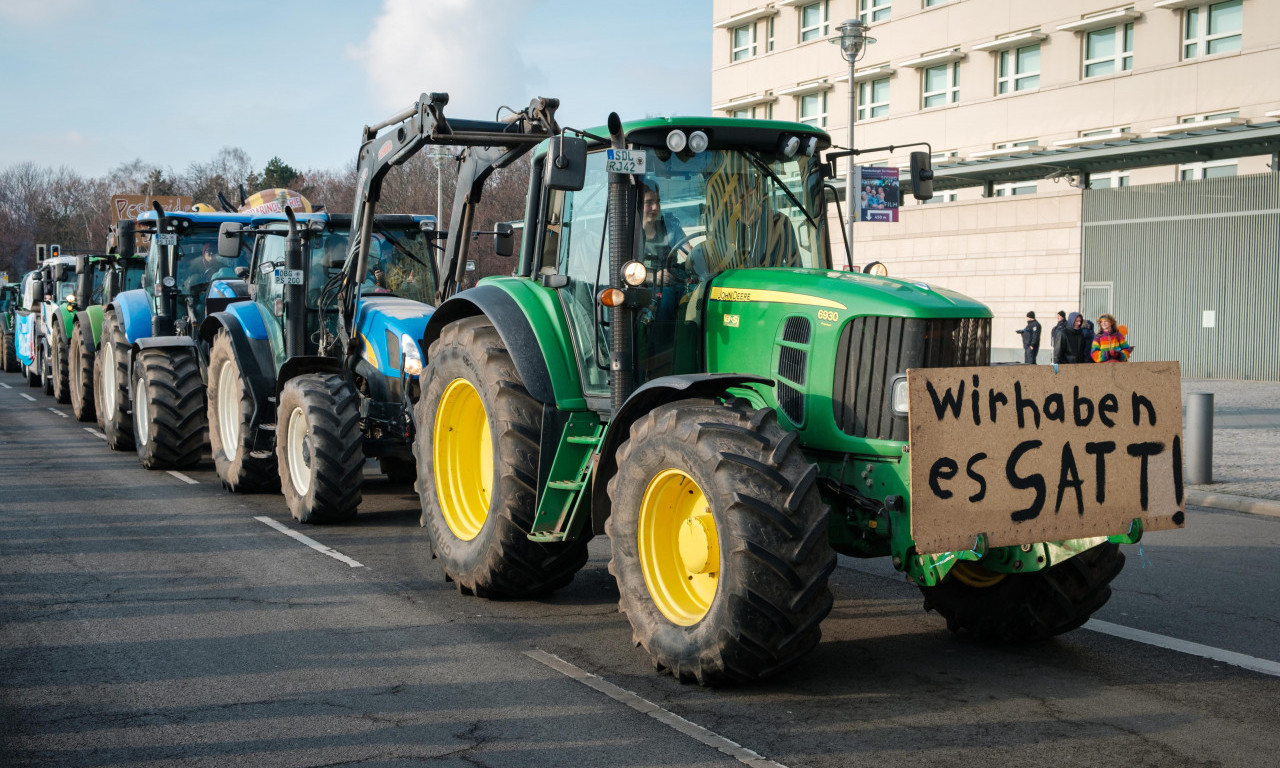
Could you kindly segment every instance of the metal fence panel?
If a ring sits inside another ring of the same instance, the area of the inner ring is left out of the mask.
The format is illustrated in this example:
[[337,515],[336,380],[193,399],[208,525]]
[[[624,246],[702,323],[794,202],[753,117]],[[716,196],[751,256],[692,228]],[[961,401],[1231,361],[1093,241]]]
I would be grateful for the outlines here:
[[1112,313],[1128,328],[1137,361],[1178,360],[1186,377],[1280,380],[1280,340],[1277,336],[1277,311],[1280,307],[1280,173],[1096,190],[1083,194],[1081,273],[1083,284],[1112,283]]

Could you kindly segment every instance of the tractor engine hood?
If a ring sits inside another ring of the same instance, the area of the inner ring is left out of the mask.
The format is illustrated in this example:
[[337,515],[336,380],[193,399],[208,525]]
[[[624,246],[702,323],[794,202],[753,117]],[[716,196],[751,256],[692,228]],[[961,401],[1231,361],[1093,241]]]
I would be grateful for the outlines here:
[[[433,306],[398,297],[373,295],[362,297],[357,311],[356,332],[361,340],[363,349],[361,354],[364,360],[386,376],[397,379],[400,375],[402,355],[415,353],[421,358],[425,358],[424,351],[417,348],[419,340],[423,338],[427,323],[434,311]],[[412,353],[405,346],[409,344],[414,345]]]

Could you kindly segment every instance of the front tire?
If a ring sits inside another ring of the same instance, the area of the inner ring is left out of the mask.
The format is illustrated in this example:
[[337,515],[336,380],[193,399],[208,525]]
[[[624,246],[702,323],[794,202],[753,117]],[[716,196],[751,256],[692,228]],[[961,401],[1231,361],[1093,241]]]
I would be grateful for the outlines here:
[[47,345],[42,342],[37,343],[38,353],[36,361],[40,379],[40,386],[44,394],[52,396],[54,392],[52,370],[50,359],[50,354]]
[[70,394],[68,364],[68,355],[69,345],[60,311],[53,314],[54,324],[50,364],[52,395],[59,404],[66,404],[70,402]]
[[280,392],[277,417],[276,454],[281,488],[292,516],[303,524],[345,522],[355,517],[362,499],[361,491],[364,457],[356,392],[351,385],[339,374],[306,374],[289,380]]
[[827,510],[817,491],[817,469],[802,456],[793,434],[781,429],[772,410],[758,411],[705,399],[661,405],[635,424],[618,454],[618,472],[608,483],[612,512],[606,524],[613,554],[609,567],[619,586],[621,610],[632,624],[634,641],[648,652],[657,668],[682,680],[705,684],[738,683],[758,679],[792,665],[818,645],[821,623],[834,603],[827,583],[836,561],[827,538]]
[[96,409],[95,404],[94,355],[88,350],[89,338],[85,335],[92,333],[80,322],[76,322],[73,327],[68,352],[67,364],[69,379],[69,391],[72,410],[78,422],[94,421]]
[[956,634],[964,630],[983,642],[1012,643],[1043,640],[1078,628],[1108,601],[1111,594],[1110,583],[1122,570],[1125,558],[1118,544],[1107,542],[1042,571],[1025,574],[996,574],[976,564],[959,563],[940,585],[921,588],[925,610],[935,610],[946,619],[948,628]]
[[95,363],[96,392],[99,399],[99,423],[111,449],[119,451],[135,450],[133,416],[130,410],[129,380],[130,376],[130,347],[123,326],[113,311],[104,314],[102,341]]
[[197,354],[194,350],[143,349],[138,352],[134,366],[133,411],[134,442],[139,460],[145,468],[166,470],[188,468],[200,461],[207,442],[204,391]]
[[571,542],[541,544],[528,539],[534,519],[542,406],[528,393],[498,333],[488,319],[478,315],[448,325],[430,349],[430,364],[422,376],[422,387],[416,415],[418,430],[415,442],[423,525],[427,528],[446,578],[454,581],[465,595],[521,597],[549,592],[568,584],[586,561],[588,535]]
[[262,492],[276,489],[280,482],[276,459],[272,452],[253,453],[255,427],[251,423],[255,403],[238,365],[229,333],[224,329],[218,331],[210,351],[207,416],[210,448],[218,475],[224,488],[232,492]]

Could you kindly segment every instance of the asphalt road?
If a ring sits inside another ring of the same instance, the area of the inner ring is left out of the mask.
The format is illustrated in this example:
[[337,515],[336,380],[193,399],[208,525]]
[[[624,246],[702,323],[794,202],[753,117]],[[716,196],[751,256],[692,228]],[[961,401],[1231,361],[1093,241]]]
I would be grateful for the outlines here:
[[[461,596],[431,562],[412,487],[390,485],[370,467],[363,510],[353,524],[325,528],[295,525],[277,495],[232,496],[221,489],[209,463],[181,476],[143,470],[132,454],[112,453],[104,441],[14,374],[0,374],[0,766],[281,766],[437,764],[447,766],[917,766],[936,763],[1078,766],[1273,766],[1280,751],[1280,577],[1275,566],[1280,520],[1192,508],[1186,530],[1149,534],[1141,546],[1126,547],[1128,562],[1096,624],[1044,644],[996,649],[953,637],[937,615],[923,613],[918,592],[883,562],[842,560],[833,580],[836,603],[818,649],[793,671],[759,686],[727,690],[701,689],[655,673],[631,640],[607,566],[608,539],[592,541],[592,558],[572,584],[544,601],[493,601]],[[312,538],[327,552],[306,545],[257,518]],[[1115,635],[1131,629],[1151,633],[1136,640]]]

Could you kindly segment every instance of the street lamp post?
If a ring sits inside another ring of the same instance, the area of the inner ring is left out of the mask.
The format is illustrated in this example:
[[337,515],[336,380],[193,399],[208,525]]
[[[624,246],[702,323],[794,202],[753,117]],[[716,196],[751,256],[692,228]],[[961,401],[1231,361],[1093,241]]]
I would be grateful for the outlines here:
[[[848,148],[854,150],[854,131],[856,115],[856,85],[854,79],[855,62],[865,53],[867,45],[875,42],[874,38],[867,37],[868,25],[860,19],[847,19],[838,26],[839,35],[828,39],[831,43],[839,45],[842,54],[848,63],[849,91]],[[855,189],[855,155],[849,155],[846,173],[846,218],[845,227],[849,250],[850,269],[852,267],[852,254],[854,241],[853,224],[857,217],[857,193]]]

